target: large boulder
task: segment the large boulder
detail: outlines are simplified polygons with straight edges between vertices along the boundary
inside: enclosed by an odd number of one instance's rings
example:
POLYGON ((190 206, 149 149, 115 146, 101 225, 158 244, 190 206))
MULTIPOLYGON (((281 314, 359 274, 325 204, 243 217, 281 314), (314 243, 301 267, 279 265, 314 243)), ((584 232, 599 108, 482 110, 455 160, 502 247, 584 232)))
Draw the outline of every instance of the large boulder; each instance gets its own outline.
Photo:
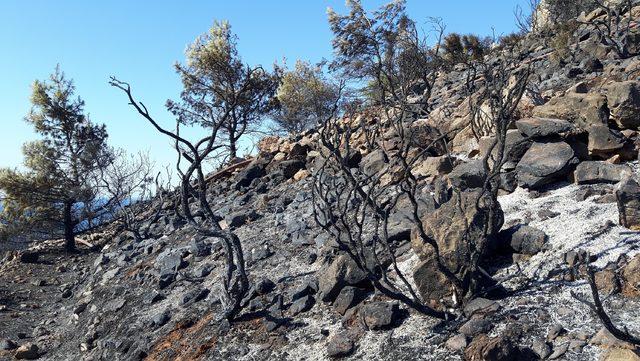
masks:
POLYGON ((499 250, 511 252, 527 255, 534 255, 543 250, 547 242, 548 237, 543 231, 534 227, 527 225, 516 225, 500 232, 499 236, 497 237, 499 245, 496 246, 499 250))
MULTIPOLYGON (((467 282, 471 276, 467 268, 473 249, 486 249, 485 242, 495 234, 502 226, 504 219, 502 210, 497 202, 491 202, 489 195, 485 194, 479 189, 455 192, 449 201, 433 212, 426 215, 422 222, 426 237, 437 244, 443 265, 460 279, 467 282), (491 234, 485 235, 485 227, 491 220, 492 226, 491 234)), ((422 261, 414 270, 413 276, 419 291, 425 299, 439 300, 449 295, 451 290, 451 284, 438 269, 436 265, 436 257, 432 246, 427 239, 423 239, 417 229, 413 229, 411 237, 411 243, 414 250, 422 261)))
POLYGON ((640 81, 627 81, 610 84, 607 88, 607 99, 611 117, 621 129, 640 129, 640 81))
POLYGON ((533 116, 544 118, 562 119, 568 121, 583 129, 587 129, 590 125, 607 124, 609 116, 609 112, 606 99, 603 95, 592 93, 588 94, 574 93, 568 93, 559 97, 553 98, 543 105, 533 108, 533 116))
POLYGON ((562 178, 569 174, 573 167, 578 161, 572 148, 569 144, 561 141, 560 142, 544 143, 537 142, 533 144, 525 154, 516 167, 518 181, 521 186, 533 189, 540 187, 562 178))
POLYGON ((627 228, 635 230, 640 230, 640 184, 637 178, 627 177, 620 182, 616 188, 616 196, 619 214, 619 221, 621 225, 627 228))
POLYGON ((483 160, 474 160, 469 162, 465 162, 458 165, 449 173, 448 177, 452 185, 458 189, 462 190, 474 188, 479 188, 483 187, 487 174, 483 166, 483 160))
POLYGON ((258 158, 250 163, 249 165, 237 174, 236 179, 236 189, 240 189, 244 187, 248 187, 253 180, 264 176, 266 173, 265 167, 268 162, 261 158, 258 158))
POLYGON ((542 138, 552 136, 554 136, 571 131, 574 127, 568 120, 533 117, 519 120, 515 123, 517 128, 520 132, 528 137, 537 138, 542 138))
POLYGON ((586 161, 579 164, 576 168, 574 175, 575 183, 580 184, 609 183, 616 183, 622 180, 627 175, 631 175, 631 170, 627 165, 615 164, 603 161, 586 161))
MULTIPOLYGON (((509 129, 506 134, 504 153, 505 161, 517 163, 527 151, 533 142, 530 138, 522 134, 521 131, 514 129, 509 129)), ((488 136, 480 139, 479 143, 480 155, 484 157, 489 151, 495 140, 494 136, 488 136)), ((496 157, 498 149, 496 147, 491 150, 490 165, 496 157)))

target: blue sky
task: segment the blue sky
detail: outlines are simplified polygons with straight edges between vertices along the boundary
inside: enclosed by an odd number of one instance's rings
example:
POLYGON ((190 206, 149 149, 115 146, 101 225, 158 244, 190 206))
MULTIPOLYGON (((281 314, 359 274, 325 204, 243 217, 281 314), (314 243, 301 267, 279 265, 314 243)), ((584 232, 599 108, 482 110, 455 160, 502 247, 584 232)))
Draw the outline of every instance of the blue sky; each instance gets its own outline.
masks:
MULTIPOLYGON (((185 46, 208 29, 215 19, 230 21, 233 31, 239 36, 239 51, 247 63, 269 66, 285 57, 291 65, 299 58, 314 62, 331 56, 331 37, 326 18, 326 7, 332 7, 340 12, 344 12, 344 0, 283 0, 279 1, 237 0, 173 0, 135 1, 113 0, 109 1, 65 0, 1 0, 0 5, 0 114, 3 129, 0 133, 0 166, 16 167, 22 163, 21 145, 35 137, 23 119, 29 109, 30 86, 34 79, 46 79, 58 63, 68 76, 75 79, 78 94, 86 101, 86 108, 93 120, 107 125, 111 144, 132 151, 149 151, 158 165, 173 163, 175 158, 168 141, 128 107, 123 94, 106 83, 111 74, 132 84, 135 95, 144 102, 159 122, 171 126, 174 121, 164 108, 165 99, 178 97, 180 83, 171 66, 177 61, 182 61, 185 46)), ((494 27, 497 35, 509 33, 515 29, 513 11, 516 5, 527 0, 407 0, 409 15, 419 23, 424 23, 428 17, 441 17, 447 25, 447 31, 490 35, 494 27)), ((365 7, 372 9, 386 2, 377 0, 363 0, 365 7)))

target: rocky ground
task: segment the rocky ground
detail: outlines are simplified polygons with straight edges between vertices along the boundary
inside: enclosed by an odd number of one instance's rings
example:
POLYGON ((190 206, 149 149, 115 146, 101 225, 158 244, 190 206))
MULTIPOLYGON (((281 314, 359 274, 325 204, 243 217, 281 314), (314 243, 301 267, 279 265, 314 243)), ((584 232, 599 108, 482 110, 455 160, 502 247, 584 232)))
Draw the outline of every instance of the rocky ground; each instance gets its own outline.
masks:
MULTIPOLYGON (((333 358, 392 360, 538 360, 639 360, 634 347, 612 338, 591 310, 574 296, 591 299, 585 277, 587 263, 597 267, 596 284, 614 324, 640 336, 640 168, 638 162, 640 113, 640 39, 627 43, 636 54, 622 59, 596 40, 595 30, 584 24, 574 35, 578 40, 574 57, 560 62, 551 60, 553 51, 532 37, 524 40, 530 47, 527 59, 535 70, 537 93, 528 92, 522 102, 519 117, 506 137, 507 163, 503 168, 499 201, 505 221, 482 260, 482 267, 497 283, 454 312, 455 318, 445 321, 424 315, 375 291, 355 264, 315 222, 311 186, 322 148, 318 144, 318 134, 312 131, 294 139, 267 138, 261 143, 259 155, 232 173, 212 177, 209 199, 222 224, 235 232, 242 242, 252 287, 243 312, 232 323, 221 318, 220 288, 224 254, 219 240, 200 236, 174 213, 174 198, 149 202, 145 220, 159 208, 161 217, 150 225, 151 236, 139 242, 114 224, 81 239, 80 251, 72 256, 61 252, 61 241, 40 242, 27 249, 9 253, 0 263, 0 359, 85 360, 269 360, 273 359, 318 360, 333 358)), ((483 171, 478 160, 486 154, 491 133, 477 139, 472 132, 465 99, 456 93, 464 78, 464 67, 457 67, 437 80, 432 117, 416 121, 415 133, 428 139, 431 127, 463 129, 451 135, 449 155, 429 154, 414 169, 422 187, 421 200, 427 209, 422 220, 440 245, 460 245, 455 233, 461 217, 450 206, 476 190, 483 171)), ((391 215, 398 267, 425 299, 435 292, 446 294, 450 287, 425 269, 425 248, 411 234, 414 227, 399 210, 391 215)), ((356 143, 353 169, 376 173, 394 173, 379 150, 365 150, 356 143)), ((387 132, 382 147, 393 147, 395 134, 387 132)))

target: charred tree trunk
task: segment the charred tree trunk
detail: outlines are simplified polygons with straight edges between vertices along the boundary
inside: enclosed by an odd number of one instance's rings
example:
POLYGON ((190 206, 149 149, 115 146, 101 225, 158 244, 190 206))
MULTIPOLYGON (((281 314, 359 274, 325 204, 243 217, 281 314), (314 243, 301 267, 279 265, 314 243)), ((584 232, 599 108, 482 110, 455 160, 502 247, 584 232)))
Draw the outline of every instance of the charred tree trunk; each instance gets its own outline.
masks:
POLYGON ((64 206, 63 213, 64 221, 63 219, 64 227, 65 249, 68 252, 72 252, 76 250, 75 237, 74 229, 75 225, 72 215, 73 201, 65 201, 64 206))

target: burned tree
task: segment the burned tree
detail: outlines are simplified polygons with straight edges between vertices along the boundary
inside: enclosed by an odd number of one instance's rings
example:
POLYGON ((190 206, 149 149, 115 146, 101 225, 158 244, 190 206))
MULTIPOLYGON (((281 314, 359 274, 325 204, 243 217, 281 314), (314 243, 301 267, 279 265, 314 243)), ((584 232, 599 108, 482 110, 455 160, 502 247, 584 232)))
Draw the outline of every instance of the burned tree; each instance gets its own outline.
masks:
POLYGON ((495 137, 488 154, 480 160, 482 180, 470 190, 453 188, 453 196, 443 196, 435 206, 429 202, 431 188, 418 176, 417 165, 427 157, 438 156, 451 163, 449 141, 462 129, 454 128, 444 132, 427 121, 435 103, 432 96, 438 72, 446 62, 440 57, 439 46, 445 28, 438 22, 434 23, 436 46, 427 47, 425 38, 405 14, 403 2, 393 2, 369 16, 358 1, 350 3, 350 13, 343 16, 330 12, 330 23, 335 35, 334 46, 337 57, 332 65, 346 80, 367 81, 366 100, 358 96, 355 103, 366 104, 367 108, 351 107, 340 117, 327 118, 320 130, 323 161, 314 174, 314 198, 317 221, 368 276, 379 291, 425 313, 440 317, 448 315, 426 306, 432 300, 441 301, 443 290, 449 287, 452 300, 441 305, 459 307, 493 282, 481 265, 490 238, 497 233, 502 225, 502 214, 497 199, 501 171, 504 161, 506 131, 515 119, 517 107, 526 89, 530 72, 527 67, 520 69, 512 58, 490 66, 479 61, 468 63, 468 88, 458 90, 469 99, 470 118, 469 125, 474 132, 495 137), (423 261, 418 271, 428 275, 427 284, 417 284, 418 292, 396 263, 397 235, 392 231, 393 216, 402 213, 412 225, 411 244, 423 261), (428 217, 436 221, 456 222, 456 241, 451 245, 435 227, 424 222, 428 217), (375 167, 354 163, 357 153, 364 154, 383 166, 375 167))
MULTIPOLYGON (((177 166, 180 177, 181 212, 183 217, 189 222, 200 235, 221 239, 225 250, 226 269, 223 278, 223 292, 221 299, 224 309, 224 317, 231 319, 235 317, 241 309, 241 303, 248 290, 248 279, 245 269, 244 255, 239 238, 230 229, 223 229, 207 198, 207 192, 208 186, 203 169, 203 162, 210 156, 225 145, 217 143, 219 135, 235 108, 226 106, 222 111, 215 113, 217 117, 208 119, 207 126, 208 134, 203 138, 196 141, 191 141, 181 136, 179 131, 180 117, 175 131, 164 128, 152 117, 144 104, 133 97, 129 84, 112 77, 110 84, 125 93, 131 106, 159 132, 173 140, 179 158, 177 166), (192 196, 197 200, 199 213, 197 217, 192 213, 189 200, 192 196), (182 157, 187 160, 188 164, 185 170, 179 168, 182 157)), ((245 84, 243 88, 251 85, 245 84)))

